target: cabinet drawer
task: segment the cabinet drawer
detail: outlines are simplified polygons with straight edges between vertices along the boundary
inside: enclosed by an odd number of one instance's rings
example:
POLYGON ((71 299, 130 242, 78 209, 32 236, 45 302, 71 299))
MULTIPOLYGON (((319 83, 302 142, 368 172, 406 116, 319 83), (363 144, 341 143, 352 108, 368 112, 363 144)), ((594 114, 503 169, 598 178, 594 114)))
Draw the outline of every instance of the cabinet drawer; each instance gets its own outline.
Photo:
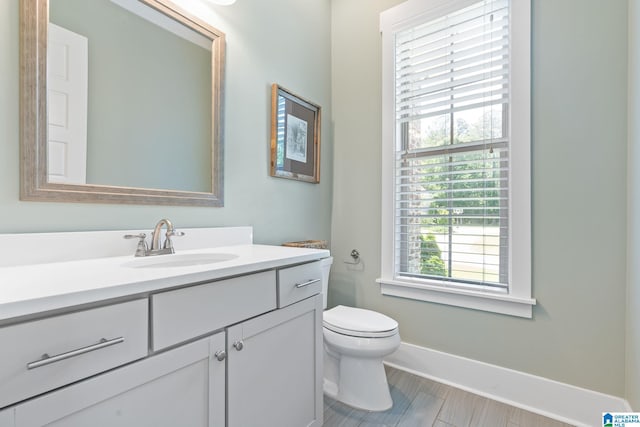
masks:
POLYGON ((278 307, 283 307, 322 292, 322 274, 320 261, 304 264, 293 267, 278 270, 278 307))
POLYGON ((2 343, 2 362, 0 366, 0 408, 41 393, 146 356, 148 352, 148 303, 146 299, 134 301, 77 312, 0 328, 0 343, 2 343))
POLYGON ((276 282, 274 270, 261 273, 253 274, 156 294, 152 296, 152 347, 154 351, 200 336, 272 310, 276 308, 276 282))
POLYGON ((3 419, 0 411, 0 427, 182 427, 225 427, 225 362, 212 361, 214 350, 225 346, 225 337, 222 333, 203 340, 197 341, 170 351, 144 359, 59 389, 6 409, 15 413, 15 425, 9 413, 8 424, 2 424, 3 419))

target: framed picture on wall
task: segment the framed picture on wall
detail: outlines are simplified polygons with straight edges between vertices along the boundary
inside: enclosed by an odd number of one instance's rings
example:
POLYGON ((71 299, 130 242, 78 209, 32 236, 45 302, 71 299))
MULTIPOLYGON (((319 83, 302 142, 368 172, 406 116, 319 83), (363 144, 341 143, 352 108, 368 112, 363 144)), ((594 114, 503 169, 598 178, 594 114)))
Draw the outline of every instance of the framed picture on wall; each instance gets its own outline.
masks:
POLYGON ((296 95, 276 84, 272 84, 271 152, 270 171, 271 176, 298 180, 313 183, 319 183, 320 159, 320 125, 321 107, 296 95))

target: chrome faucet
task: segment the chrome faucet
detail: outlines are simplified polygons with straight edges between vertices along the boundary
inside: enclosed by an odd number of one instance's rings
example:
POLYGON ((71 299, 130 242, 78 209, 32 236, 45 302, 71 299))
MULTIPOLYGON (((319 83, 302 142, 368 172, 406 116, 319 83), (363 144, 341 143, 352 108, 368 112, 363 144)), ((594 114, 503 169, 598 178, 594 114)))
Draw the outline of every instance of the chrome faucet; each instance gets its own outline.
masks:
POLYGON ((176 231, 170 220, 166 219, 161 219, 156 225, 152 234, 152 241, 150 249, 149 248, 150 255, 170 254, 175 253, 171 239, 174 236, 184 236, 183 232, 176 231), (160 249, 160 233, 163 226, 167 229, 163 246, 160 249))
POLYGON ((184 232, 176 231, 170 220, 166 219, 162 219, 155 225, 151 239, 151 247, 148 247, 146 240, 146 234, 142 233, 134 235, 125 235, 124 238, 129 239, 135 238, 139 239, 135 254, 136 257, 160 255, 167 254, 171 254, 175 253, 171 239, 174 236, 184 236, 184 232), (166 226, 165 240, 161 248, 160 246, 160 234, 163 226, 166 226))

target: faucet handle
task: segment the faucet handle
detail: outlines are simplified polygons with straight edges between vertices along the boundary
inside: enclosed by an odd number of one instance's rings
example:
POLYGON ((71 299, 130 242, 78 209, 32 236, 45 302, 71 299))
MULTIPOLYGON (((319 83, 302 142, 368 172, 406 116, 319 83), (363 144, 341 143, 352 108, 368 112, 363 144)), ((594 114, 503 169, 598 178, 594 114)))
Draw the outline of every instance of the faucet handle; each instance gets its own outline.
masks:
POLYGON ((123 236, 123 238, 128 239, 132 239, 136 238, 140 239, 144 239, 146 238, 146 234, 144 233, 141 233, 137 234, 127 234, 123 236))
POLYGON ((173 231, 168 231, 166 234, 167 237, 180 237, 185 235, 185 233, 181 231, 171 230, 173 231))
POLYGON ((163 248, 172 250, 171 251, 171 253, 175 253, 173 251, 173 242, 171 241, 171 237, 180 237, 185 235, 185 233, 174 229, 170 229, 172 230, 167 231, 166 236, 164 243, 163 248))
POLYGON ((127 234, 123 236, 126 239, 139 239, 135 254, 136 257, 146 256, 148 251, 148 247, 146 241, 146 233, 140 233, 138 234, 127 234))

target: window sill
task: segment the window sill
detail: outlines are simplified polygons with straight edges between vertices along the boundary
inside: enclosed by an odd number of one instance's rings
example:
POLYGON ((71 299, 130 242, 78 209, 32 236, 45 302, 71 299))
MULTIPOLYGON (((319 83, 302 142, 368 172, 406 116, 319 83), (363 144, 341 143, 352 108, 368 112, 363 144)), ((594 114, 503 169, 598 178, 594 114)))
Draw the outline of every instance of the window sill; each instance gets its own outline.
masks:
POLYGON ((505 293, 487 292, 432 285, 426 283, 380 278, 376 280, 381 286, 381 294, 405 298, 473 309, 527 318, 532 318, 532 307, 536 304, 536 300, 531 298, 516 297, 505 293))

